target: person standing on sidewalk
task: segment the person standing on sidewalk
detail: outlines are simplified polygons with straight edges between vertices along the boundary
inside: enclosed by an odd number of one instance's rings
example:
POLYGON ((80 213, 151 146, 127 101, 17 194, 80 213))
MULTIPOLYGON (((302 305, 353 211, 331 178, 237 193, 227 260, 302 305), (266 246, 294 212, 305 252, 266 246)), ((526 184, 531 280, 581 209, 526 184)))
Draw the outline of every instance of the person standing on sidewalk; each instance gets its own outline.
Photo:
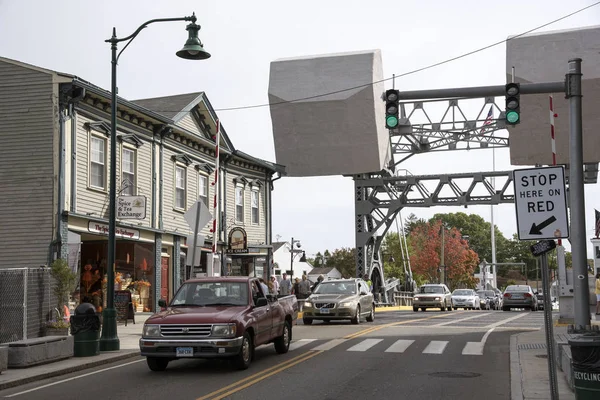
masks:
POLYGON ((279 287, 280 291, 280 295, 285 296, 290 295, 291 293, 292 286, 291 282, 287 278, 287 274, 283 273, 281 282, 280 283, 279 287))
POLYGON ((280 290, 279 283, 274 275, 271 276, 271 280, 273 287, 273 294, 278 295, 280 290))
POLYGON ((599 272, 596 276, 595 287, 595 292, 597 300, 596 311, 595 315, 600 315, 600 274, 599 272))

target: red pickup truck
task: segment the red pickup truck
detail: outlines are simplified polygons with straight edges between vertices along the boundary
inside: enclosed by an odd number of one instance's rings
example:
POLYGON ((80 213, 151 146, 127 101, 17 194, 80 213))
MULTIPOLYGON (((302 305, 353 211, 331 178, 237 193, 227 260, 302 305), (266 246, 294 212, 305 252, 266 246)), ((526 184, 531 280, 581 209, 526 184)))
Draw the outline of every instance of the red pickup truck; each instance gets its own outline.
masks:
POLYGON ((188 280, 181 286, 168 305, 164 299, 159 300, 159 305, 164 310, 151 316, 144 324, 142 337, 139 343, 142 356, 146 356, 148 367, 153 371, 164 371, 170 361, 182 358, 230 358, 238 369, 247 369, 252 361, 255 346, 273 343, 277 353, 282 354, 288 351, 292 333, 292 326, 296 324, 298 313, 298 304, 295 295, 279 297, 264 293, 257 278, 243 277, 212 277, 188 280))

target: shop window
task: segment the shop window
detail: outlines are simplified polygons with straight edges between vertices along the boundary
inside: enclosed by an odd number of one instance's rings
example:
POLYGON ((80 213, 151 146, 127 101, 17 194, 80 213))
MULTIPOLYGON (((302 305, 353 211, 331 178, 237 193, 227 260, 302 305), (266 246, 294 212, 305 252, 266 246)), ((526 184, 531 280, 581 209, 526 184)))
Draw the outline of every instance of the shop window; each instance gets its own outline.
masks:
POLYGON ((251 193, 251 208, 252 224, 258 225, 259 223, 259 194, 258 190, 252 190, 251 193))
POLYGON ((123 147, 122 150, 122 162, 121 166, 122 172, 122 188, 121 195, 131 196, 135 195, 135 174, 136 154, 135 150, 123 147))
POLYGON ((181 209, 185 209, 186 205, 186 170, 183 166, 176 165, 175 170, 175 208, 181 209))
POLYGON ((244 188, 240 186, 236 186, 235 189, 235 216, 236 222, 244 222, 244 188))
POLYGON ((106 140, 92 134, 90 142, 90 158, 89 156, 90 164, 90 186, 101 189, 106 189, 106 140))
POLYGON ((208 207, 208 176, 203 174, 199 174, 198 187, 198 195, 201 201, 208 207))

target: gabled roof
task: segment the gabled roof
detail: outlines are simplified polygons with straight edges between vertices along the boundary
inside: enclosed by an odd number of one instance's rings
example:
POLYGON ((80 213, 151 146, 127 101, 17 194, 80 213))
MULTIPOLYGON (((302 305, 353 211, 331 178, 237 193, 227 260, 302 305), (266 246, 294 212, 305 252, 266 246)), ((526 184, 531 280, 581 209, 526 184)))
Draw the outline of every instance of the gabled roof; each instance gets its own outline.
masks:
POLYGON ((177 95, 160 97, 134 100, 130 101, 155 112, 175 121, 176 122, 183 117, 177 114, 186 114, 190 112, 192 108, 196 106, 202 98, 203 92, 196 92, 194 93, 183 94, 177 95))
POLYGON ((314 268, 307 274, 312 275, 326 275, 336 268, 334 267, 322 267, 320 268, 314 268))
POLYGON ((272 243, 273 249, 273 254, 288 242, 274 242, 272 243))

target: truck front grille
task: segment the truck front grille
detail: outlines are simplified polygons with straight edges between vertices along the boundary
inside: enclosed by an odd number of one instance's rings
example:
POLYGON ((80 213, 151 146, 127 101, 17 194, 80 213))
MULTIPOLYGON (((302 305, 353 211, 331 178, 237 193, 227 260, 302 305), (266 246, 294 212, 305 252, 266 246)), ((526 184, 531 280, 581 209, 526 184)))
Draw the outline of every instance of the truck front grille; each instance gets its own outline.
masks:
POLYGON ((212 327, 209 323, 205 325, 160 325, 160 331, 161 335, 165 337, 182 336, 186 336, 205 337, 210 336, 212 327))

